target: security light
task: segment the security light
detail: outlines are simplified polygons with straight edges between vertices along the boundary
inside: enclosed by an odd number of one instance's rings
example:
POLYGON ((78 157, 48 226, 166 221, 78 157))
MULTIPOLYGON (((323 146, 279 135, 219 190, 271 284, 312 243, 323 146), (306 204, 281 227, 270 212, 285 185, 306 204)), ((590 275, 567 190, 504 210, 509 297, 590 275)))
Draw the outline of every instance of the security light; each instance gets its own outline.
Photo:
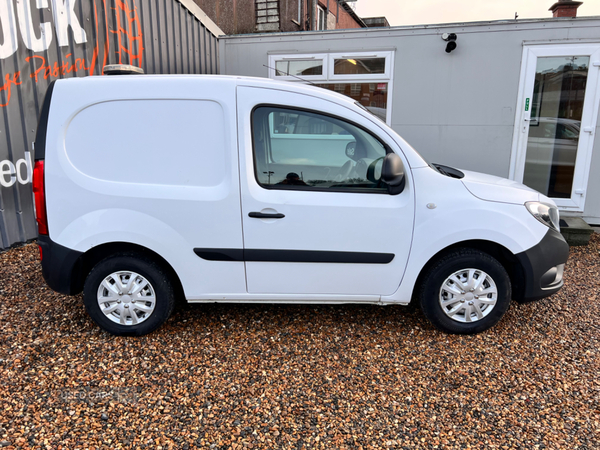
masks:
POLYGON ((449 53, 456 49, 457 45, 455 41, 457 40, 457 35, 454 33, 445 33, 441 36, 443 40, 448 42, 445 50, 448 54, 449 53))

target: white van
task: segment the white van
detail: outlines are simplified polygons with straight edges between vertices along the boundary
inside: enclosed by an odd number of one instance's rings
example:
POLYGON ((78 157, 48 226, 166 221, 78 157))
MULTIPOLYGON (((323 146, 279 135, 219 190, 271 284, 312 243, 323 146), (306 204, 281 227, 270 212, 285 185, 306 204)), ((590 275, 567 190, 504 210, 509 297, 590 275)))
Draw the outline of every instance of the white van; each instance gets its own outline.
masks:
POLYGON ((50 288, 67 295, 82 292, 86 309, 100 327, 116 335, 143 335, 159 327, 170 315, 177 295, 191 302, 360 303, 387 305, 417 302, 436 328, 452 333, 478 333, 496 324, 508 308, 511 298, 523 302, 546 297, 560 290, 569 248, 560 233, 556 204, 538 192, 506 179, 429 163, 389 127, 351 99, 320 88, 256 78, 216 76, 174 76, 130 75, 59 80, 52 84, 45 99, 35 143, 34 188, 43 274, 50 288))

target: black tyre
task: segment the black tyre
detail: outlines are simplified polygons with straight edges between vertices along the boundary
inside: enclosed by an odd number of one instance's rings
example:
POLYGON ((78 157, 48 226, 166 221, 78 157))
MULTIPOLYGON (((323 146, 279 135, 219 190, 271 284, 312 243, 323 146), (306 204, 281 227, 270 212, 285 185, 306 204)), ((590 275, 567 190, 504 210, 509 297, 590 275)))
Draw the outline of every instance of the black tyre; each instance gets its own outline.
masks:
POLYGON ((92 270, 87 277, 84 285, 83 296, 86 309, 94 321, 104 330, 114 335, 145 335, 160 327, 170 316, 174 308, 175 296, 173 286, 165 272, 157 263, 141 255, 133 254, 117 254, 100 261, 92 270))
POLYGON ((475 334, 488 329, 497 323, 508 309, 511 298, 511 288, 510 279, 504 267, 495 259, 486 253, 478 250, 465 248, 456 250, 444 256, 427 271, 424 277, 419 296, 420 306, 426 317, 440 330, 455 334, 475 334))

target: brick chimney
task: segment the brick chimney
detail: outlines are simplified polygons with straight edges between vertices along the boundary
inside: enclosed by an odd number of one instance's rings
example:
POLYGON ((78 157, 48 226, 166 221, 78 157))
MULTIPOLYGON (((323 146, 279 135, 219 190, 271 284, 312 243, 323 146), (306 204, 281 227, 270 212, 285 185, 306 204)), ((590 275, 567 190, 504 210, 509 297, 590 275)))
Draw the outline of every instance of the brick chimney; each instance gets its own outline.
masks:
POLYGON ((572 18, 577 16, 577 9, 583 2, 571 0, 560 0, 553 4, 549 11, 553 12, 553 17, 568 17, 572 18))

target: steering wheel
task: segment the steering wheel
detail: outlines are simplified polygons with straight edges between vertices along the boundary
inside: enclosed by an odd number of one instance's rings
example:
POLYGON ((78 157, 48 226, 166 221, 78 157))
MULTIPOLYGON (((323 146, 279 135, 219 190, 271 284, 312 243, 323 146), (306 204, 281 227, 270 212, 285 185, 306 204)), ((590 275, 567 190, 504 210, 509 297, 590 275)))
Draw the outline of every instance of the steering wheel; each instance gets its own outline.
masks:
POLYGON ((350 178, 362 179, 366 181, 367 172, 368 168, 368 164, 366 159, 362 158, 357 161, 350 175, 350 178))
POLYGON ((340 182, 346 179, 352 170, 353 166, 353 164, 352 160, 348 160, 339 170, 339 171, 335 176, 332 181, 339 182, 340 182))

